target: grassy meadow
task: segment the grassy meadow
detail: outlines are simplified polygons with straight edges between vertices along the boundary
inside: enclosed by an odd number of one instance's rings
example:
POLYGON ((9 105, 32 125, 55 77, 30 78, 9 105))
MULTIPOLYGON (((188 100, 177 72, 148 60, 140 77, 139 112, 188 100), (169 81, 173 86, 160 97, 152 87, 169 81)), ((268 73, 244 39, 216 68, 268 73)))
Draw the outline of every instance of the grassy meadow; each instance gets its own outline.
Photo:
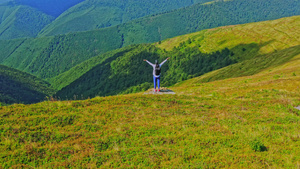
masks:
POLYGON ((0 107, 0 167, 5 168, 13 167, 18 168, 148 168, 300 168, 300 162, 300 116, 300 111, 293 107, 300 106, 300 53, 296 54, 273 66, 261 67, 249 76, 231 78, 210 82, 203 82, 203 79, 222 69, 177 84, 169 88, 178 93, 174 95, 146 95, 142 93, 105 97, 97 97, 92 99, 80 101, 55 101, 51 100, 36 104, 28 105, 18 104, 0 107))
POLYGON ((300 16, 293 16, 279 19, 238 25, 234 25, 221 27, 205 30, 190 34, 180 36, 162 41, 156 44, 158 48, 164 49, 170 51, 175 47, 179 47, 183 43, 187 41, 191 42, 185 47, 198 47, 201 52, 208 53, 216 52, 221 50, 225 48, 228 48, 234 52, 241 60, 245 60, 250 59, 258 55, 263 55, 277 51, 289 48, 294 46, 299 45, 300 33, 299 26, 300 16))

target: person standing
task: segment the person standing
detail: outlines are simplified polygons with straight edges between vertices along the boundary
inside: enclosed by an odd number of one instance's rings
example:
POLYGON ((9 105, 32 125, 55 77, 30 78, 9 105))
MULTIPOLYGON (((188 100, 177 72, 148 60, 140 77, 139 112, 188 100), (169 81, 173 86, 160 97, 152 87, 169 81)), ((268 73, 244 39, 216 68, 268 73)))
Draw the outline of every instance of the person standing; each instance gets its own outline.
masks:
POLYGON ((153 67, 153 74, 154 85, 154 89, 155 93, 157 91, 156 89, 156 85, 158 88, 158 92, 160 92, 160 82, 161 66, 169 59, 171 58, 167 58, 167 59, 162 62, 163 63, 158 64, 158 62, 159 61, 155 60, 155 64, 152 63, 145 59, 143 60, 145 61, 150 65, 153 67))

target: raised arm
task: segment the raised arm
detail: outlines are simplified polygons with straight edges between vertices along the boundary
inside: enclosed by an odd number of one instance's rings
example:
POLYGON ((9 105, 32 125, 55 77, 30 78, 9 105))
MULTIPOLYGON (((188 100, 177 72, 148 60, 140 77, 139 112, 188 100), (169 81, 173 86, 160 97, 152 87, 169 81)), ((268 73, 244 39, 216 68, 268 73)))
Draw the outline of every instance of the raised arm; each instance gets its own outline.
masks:
POLYGON ((160 65, 160 67, 169 59, 171 58, 167 58, 167 59, 163 61, 160 65))
POLYGON ((156 66, 147 60, 145 58, 144 61, 145 61, 150 65, 153 67, 154 66, 156 66))

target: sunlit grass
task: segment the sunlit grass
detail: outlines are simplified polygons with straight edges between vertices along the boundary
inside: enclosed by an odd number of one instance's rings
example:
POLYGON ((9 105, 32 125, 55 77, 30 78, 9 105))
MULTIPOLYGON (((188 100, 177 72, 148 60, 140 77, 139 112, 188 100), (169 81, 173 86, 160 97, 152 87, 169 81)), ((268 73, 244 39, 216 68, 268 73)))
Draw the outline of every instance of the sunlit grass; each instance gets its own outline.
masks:
POLYGON ((293 107, 300 105, 300 94, 299 90, 300 82, 299 55, 284 64, 251 76, 229 79, 206 83, 199 82, 199 78, 192 79, 172 88, 178 95, 146 95, 142 93, 120 96, 102 97, 81 101, 49 101, 31 105, 13 105, 0 108, 1 115, 0 128, 1 133, 0 156, 0 162, 4 168, 23 166, 61 168, 79 167, 126 168, 130 167, 151 168, 246 168, 266 168, 270 167, 279 168, 299 168, 300 111, 293 107))
POLYGON ((157 46, 163 49, 170 50, 180 45, 180 43, 187 41, 189 39, 191 39, 193 43, 189 44, 192 46, 200 44, 199 50, 202 52, 209 53, 219 51, 225 48, 230 48, 228 49, 233 50, 236 55, 243 59, 248 59, 258 55, 272 53, 275 51, 281 50, 289 48, 293 46, 299 45, 300 34, 300 30, 298 28, 300 17, 295 15, 294 17, 284 18, 276 20, 254 23, 240 25, 228 26, 206 30, 191 34, 187 35, 180 36, 162 41, 162 44, 157 44, 157 46), (243 47, 237 49, 236 46, 241 46, 241 44, 245 44, 246 55, 242 50, 243 47))
MULTIPOLYGON (((300 168, 300 157, 299 153, 300 145, 300 111, 294 108, 300 105, 300 61, 298 35, 289 35, 294 38, 287 39, 277 31, 271 33, 277 36, 268 37, 262 28, 268 24, 262 24, 258 28, 250 25, 244 26, 219 28, 190 35, 178 37, 169 41, 163 41, 160 47, 164 48, 173 46, 191 38, 191 45, 198 44, 192 40, 208 35, 207 42, 201 41, 201 49, 210 52, 235 44, 234 40, 222 41, 227 29, 247 29, 252 30, 253 37, 243 32, 246 38, 237 38, 238 43, 245 39, 245 44, 254 43, 246 48, 251 56, 251 48, 256 57, 243 56, 244 61, 177 84, 169 88, 177 95, 145 95, 141 93, 127 95, 104 97, 97 97, 92 99, 79 101, 48 101, 31 105, 22 105, 0 106, 0 168, 24 167, 47 168, 300 168), (290 45, 283 45, 287 40, 291 41, 290 45), (256 48, 256 44, 265 44, 256 48)), ((277 30, 287 28, 283 20, 270 22, 268 30, 275 25, 277 30)), ((291 23, 299 20, 298 16, 289 18, 291 23)), ((289 25, 288 29, 295 29, 297 25, 289 25)), ((235 39, 236 35, 228 35, 235 39)), ((233 31, 238 34, 242 31, 233 31)))

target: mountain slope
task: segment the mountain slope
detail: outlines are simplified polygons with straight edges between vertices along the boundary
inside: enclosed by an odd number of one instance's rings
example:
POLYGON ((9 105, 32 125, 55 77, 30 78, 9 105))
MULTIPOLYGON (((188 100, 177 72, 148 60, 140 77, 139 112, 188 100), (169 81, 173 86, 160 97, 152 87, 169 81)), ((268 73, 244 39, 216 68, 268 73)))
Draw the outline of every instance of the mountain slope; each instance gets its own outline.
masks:
POLYGON ((44 79, 58 75, 68 70, 77 64, 101 53, 119 48, 122 44, 121 36, 118 34, 113 34, 108 30, 104 30, 100 32, 96 31, 86 33, 82 33, 40 38, 30 39, 22 39, 6 41, 0 41, 0 49, 4 54, 0 56, 1 63, 38 76, 44 79))
POLYGON ((168 57, 172 57, 162 69, 162 85, 169 86, 181 81, 233 64, 235 64, 220 70, 228 74, 218 72, 206 78, 207 81, 247 75, 251 75, 275 64, 277 65, 285 62, 289 57, 282 59, 277 59, 287 54, 292 58, 299 53, 299 48, 300 42, 298 41, 300 16, 295 17, 283 18, 278 20, 223 27, 206 30, 165 40, 160 43, 145 45, 139 45, 110 52, 104 55, 100 55, 80 64, 50 81, 54 87, 61 90, 56 94, 62 98, 70 98, 75 95, 82 96, 85 98, 90 97, 132 92, 148 89, 152 86, 151 67, 144 63, 142 59, 147 59, 153 62, 156 58, 161 61, 168 57), (245 72, 243 66, 247 65, 251 67, 257 61, 257 66, 252 72, 245 72), (228 68, 232 68, 233 73, 229 73, 228 68), (236 64, 233 63, 240 62, 236 64))
POLYGON ((38 10, 28 6, 18 5, 12 2, 7 2, 9 3, 0 4, 0 40, 6 39, 10 39, 28 37, 35 37, 38 33, 43 28, 48 24, 55 18, 53 17, 48 15, 38 10))
POLYGON ((0 4, 5 3, 11 0, 0 0, 0 4))
POLYGON ((132 20, 143 17, 147 15, 170 11, 176 9, 192 5, 192 4, 197 3, 206 2, 212 0, 200 0, 196 1, 186 0, 145 0, 125 0, 87 0, 71 8, 61 15, 53 22, 41 31, 40 36, 48 36, 60 34, 65 34, 70 32, 74 32, 85 31, 108 27, 113 26, 120 24, 125 23, 132 20))
MULTIPOLYGON (((11 48, 7 56, 0 56, 7 58, 1 63, 30 73, 45 79, 52 78, 68 70, 74 66, 92 57, 108 51, 133 44, 156 42, 171 37, 212 27, 229 24, 234 24, 268 19, 300 13, 299 2, 291 0, 285 2, 264 0, 265 1, 252 0, 250 1, 232 1, 218 2, 207 5, 196 4, 196 5, 168 13, 147 17, 124 24, 113 27, 102 29, 95 31, 84 32, 58 36, 33 39, 27 39, 21 44, 11 48), (211 11, 220 11, 217 13, 211 11), (20 55, 24 56, 21 59, 20 55)), ((0 41, 1 47, 11 42, 4 41, 0 41)))
POLYGON ((234 168, 297 168, 299 164, 299 133, 300 111, 294 108, 300 105, 299 97, 300 73, 300 54, 280 64, 254 75, 245 77, 234 78, 206 83, 199 82, 198 78, 189 80, 171 89, 177 93, 176 95, 146 95, 142 93, 118 96, 102 97, 81 101, 50 101, 32 105, 16 105, 5 107, 0 107, 0 127, 1 131, 0 142, 1 155, 0 162, 3 168, 23 166, 38 168, 63 168, 88 166, 92 168, 234 168))
POLYGON ((198 75, 235 63, 235 59, 231 55, 231 51, 225 49, 219 52, 210 54, 201 53, 198 49, 188 48, 184 53, 179 50, 174 50, 169 53, 164 53, 151 45, 140 45, 128 51, 122 51, 103 61, 94 66, 94 67, 70 84, 56 94, 63 99, 70 98, 75 95, 82 96, 83 98, 118 94, 131 87, 141 85, 144 90, 150 88, 152 80, 152 69, 143 59, 147 58, 152 62, 156 59, 162 62, 169 54, 173 57, 162 69, 162 73, 164 78, 163 85, 171 85, 181 80, 186 80, 190 74, 190 77, 198 75))
POLYGON ((53 95, 55 91, 51 88, 50 89, 50 84, 49 84, 42 80, 36 77, 26 73, 10 68, 6 66, 0 65, 0 102, 8 104, 19 103, 23 103, 27 104, 39 102, 45 100, 47 95, 48 96, 53 95))
POLYGON ((39 10, 47 14, 52 16, 57 17, 65 11, 71 7, 85 0, 44 0, 40 1, 34 0, 14 0, 14 1, 16 4, 30 6, 39 10))

